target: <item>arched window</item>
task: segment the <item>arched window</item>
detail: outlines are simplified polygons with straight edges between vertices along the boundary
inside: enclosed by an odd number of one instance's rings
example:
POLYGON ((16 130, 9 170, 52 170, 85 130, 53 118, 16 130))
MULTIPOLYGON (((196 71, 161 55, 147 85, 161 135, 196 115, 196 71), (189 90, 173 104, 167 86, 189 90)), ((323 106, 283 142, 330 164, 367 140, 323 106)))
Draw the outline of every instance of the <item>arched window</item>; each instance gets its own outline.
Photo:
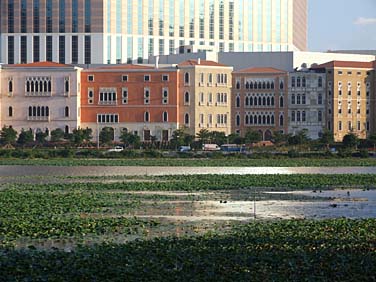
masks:
POLYGON ((40 81, 39 84, 39 91, 42 92, 43 92, 43 81, 40 81))
POLYGON ((295 122, 295 111, 292 111, 291 114, 291 121, 294 122, 295 122))
POLYGON ((282 80, 280 83, 280 88, 281 90, 284 89, 284 84, 282 80))
POLYGON ((249 98, 250 106, 253 106, 253 98, 251 97, 249 98))
POLYGON ((37 108, 37 116, 41 116, 41 109, 39 105, 37 108))
POLYGON ((8 109, 8 116, 11 117, 13 116, 13 108, 10 106, 8 109))
POLYGON ((236 83, 236 89, 240 89, 240 82, 238 80, 236 83))
POLYGON ((291 99, 291 104, 295 104, 295 94, 292 94, 291 99))
POLYGON ((291 82, 291 87, 295 87, 296 83, 295 77, 292 77, 291 82))
POLYGON ((265 106, 266 106, 266 97, 263 97, 263 101, 262 105, 265 106))
POLYGON ((69 117, 69 108, 67 105, 65 108, 65 117, 69 117))
MULTIPOLYGON (((250 123, 249 118, 249 117, 247 114, 245 117, 245 124, 248 125, 250 123)), ((240 116, 239 118, 239 125, 240 123, 240 116)))
POLYGON ((256 81, 254 84, 254 89, 258 89, 258 83, 256 81))
POLYGON ((274 89, 274 82, 272 82, 271 85, 271 89, 274 89))
POLYGON ((47 106, 45 111, 46 113, 47 118, 49 115, 49 107, 47 106))
POLYGON ((69 92, 69 80, 66 80, 65 83, 65 91, 66 93, 69 92))
POLYGON ((267 119, 267 124, 270 125, 270 116, 268 114, 267 119))
POLYGON ((8 92, 11 93, 13 92, 13 82, 11 79, 8 83, 8 92))
POLYGON ((302 87, 306 87, 306 79, 304 76, 302 79, 302 87))
POLYGON ((275 123, 275 119, 273 114, 271 117, 271 124, 273 125, 275 123))
POLYGON ((270 82, 268 80, 267 85, 267 89, 270 89, 270 82))
POLYGON ((257 122, 258 120, 257 121, 257 117, 258 116, 254 115, 253 120, 254 124, 255 124, 259 123, 257 122))
POLYGON ((185 104, 189 104, 190 102, 190 96, 189 92, 185 92, 184 97, 184 102, 185 104))
POLYGON ((299 77, 297 77, 297 87, 301 87, 301 78, 299 77))
POLYGON ((34 88, 35 92, 39 92, 39 84, 36 80, 36 82, 34 82, 35 86, 35 90, 34 88))
MULTIPOLYGON (((239 109, 240 105, 240 98, 238 95, 236 98, 236 107, 238 107, 239 109)), ((246 100, 248 98, 247 96, 246 100)))
POLYGON ((318 95, 318 104, 321 105, 322 105, 323 101, 323 96, 320 92, 318 95))
POLYGON ((263 82, 262 88, 265 89, 266 89, 266 82, 263 82))
POLYGON ((28 111, 28 115, 29 117, 33 116, 33 113, 32 108, 30 105, 28 111))
POLYGON ((274 97, 271 97, 271 105, 274 106, 275 102, 274 97))
POLYGON ((163 112, 163 116, 162 119, 163 117, 163 122, 168 122, 168 113, 167 112, 163 112))
POLYGON ((249 118, 249 122, 252 126, 253 122, 253 117, 251 114, 249 118))
POLYGON ((262 118, 263 124, 266 124, 266 117, 267 116, 263 115, 263 120, 262 118))
POLYGON ((150 116, 149 112, 145 112, 144 115, 144 120, 145 122, 149 122, 150 120, 150 116))
POLYGON ((35 106, 33 108, 33 115, 34 117, 37 116, 37 110, 35 106))
POLYGON ((261 89, 262 87, 262 83, 260 81, 258 84, 258 89, 261 89))
POLYGON ((254 87, 254 85, 252 81, 250 83, 250 89, 253 89, 254 87))
POLYGON ((259 116, 258 117, 258 124, 262 124, 262 119, 261 115, 259 116))
POLYGON ((184 116, 184 123, 185 125, 189 125, 190 121, 190 118, 188 113, 187 112, 184 116))
POLYGON ((48 92, 48 85, 47 81, 44 81, 44 85, 43 92, 48 92))
POLYGON ((280 106, 279 104, 280 108, 284 107, 284 100, 282 95, 280 98, 280 106))
POLYGON ((45 107, 41 107, 41 116, 43 116, 44 118, 45 114, 45 107))
POLYGON ((26 92, 30 92, 30 81, 27 81, 26 84, 26 92))
POLYGON ((257 106, 258 104, 258 102, 257 97, 254 97, 254 105, 257 106))
POLYGON ((185 72, 184 79, 184 83, 186 84, 190 84, 190 76, 188 72, 186 74, 185 72))
POLYGON ((270 98, 270 97, 267 97, 267 106, 270 106, 270 101, 271 103, 270 98))
POLYGON ((282 126, 284 125, 284 119, 283 115, 280 116, 279 125, 282 126))
POLYGON ((272 138, 272 134, 270 130, 267 130, 265 133, 265 139, 266 141, 270 141, 272 138))
MULTIPOLYGON (((250 104, 249 101, 251 100, 250 97, 247 96, 245 99, 245 105, 247 108, 250 104)), ((237 98, 238 98, 238 97, 237 96, 237 98)))
POLYGON ((51 87, 52 89, 51 85, 51 81, 48 81, 48 92, 51 92, 51 87))
POLYGON ((261 106, 262 104, 262 99, 260 96, 258 99, 258 105, 261 106))
POLYGON ((67 124, 65 127, 65 134, 69 134, 69 127, 67 124))
POLYGON ((245 85, 246 89, 249 89, 250 87, 250 85, 248 81, 247 81, 245 85))
POLYGON ((31 92, 34 92, 35 88, 34 81, 31 81, 31 86, 30 84, 31 88, 31 90, 30 88, 31 92))

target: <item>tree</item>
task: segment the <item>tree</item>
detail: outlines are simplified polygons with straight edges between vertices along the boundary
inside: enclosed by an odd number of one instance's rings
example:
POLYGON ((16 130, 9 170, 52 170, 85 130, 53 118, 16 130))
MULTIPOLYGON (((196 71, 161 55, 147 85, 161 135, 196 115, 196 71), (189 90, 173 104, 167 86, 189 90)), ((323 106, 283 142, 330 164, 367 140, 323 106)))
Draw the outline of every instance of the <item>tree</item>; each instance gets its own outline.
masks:
POLYGON ((201 145, 207 143, 209 140, 211 136, 211 132, 210 134, 209 130, 205 129, 201 129, 196 135, 197 138, 201 145))
POLYGON ((120 140, 124 143, 125 146, 130 146, 134 148, 139 148, 141 143, 140 137, 137 135, 130 133, 124 131, 120 136, 120 140))
POLYGON ((78 128, 80 129, 74 129, 72 133, 69 136, 70 141, 76 145, 77 146, 78 146, 84 143, 89 142, 92 138, 92 129, 88 128, 84 129, 78 128))
POLYGON ((302 130, 298 132, 294 135, 289 137, 288 140, 289 145, 302 145, 308 143, 310 140, 308 136, 308 130, 306 129, 302 129, 302 130))
POLYGON ((99 135, 99 139, 102 144, 110 145, 114 140, 114 129, 111 127, 103 127, 99 135))
POLYGON ((257 131, 250 129, 246 132, 245 137, 245 142, 248 143, 255 143, 261 141, 262 139, 261 133, 257 131))
POLYGON ((370 145, 375 149, 376 147, 376 134, 373 134, 371 135, 367 138, 370 145))
POLYGON ((37 132, 35 138, 38 143, 42 144, 46 142, 46 137, 49 135, 45 132, 39 131, 41 132, 37 132))
POLYGON ((273 132, 273 134, 272 139, 273 143, 277 144, 281 144, 287 142, 290 136, 287 134, 285 134, 279 131, 277 131, 273 132))
POLYGON ((5 126, 4 126, 1 131, 0 134, 0 142, 3 144, 14 144, 17 138, 17 131, 15 130, 10 126, 9 127, 5 126))
POLYGON ((319 140, 319 143, 324 147, 328 149, 329 149, 329 146, 334 143, 334 139, 333 134, 331 131, 325 129, 321 136, 319 140))
POLYGON ((239 144, 237 145, 243 144, 245 143, 245 139, 238 134, 231 134, 226 138, 228 138, 228 142, 231 144, 239 144))
POLYGON ((349 149, 353 149, 357 147, 359 144, 359 140, 357 136, 353 133, 348 133, 350 134, 345 135, 342 142, 344 147, 349 149))
POLYGON ((223 144, 227 143, 227 138, 224 132, 223 132, 214 131, 210 132, 210 140, 214 143, 219 145, 223 145, 223 144))
POLYGON ((61 141, 64 137, 64 135, 65 135, 63 130, 59 128, 56 129, 52 131, 51 132, 51 141, 53 142, 57 142, 61 141))
POLYGON ((17 142, 19 145, 23 146, 27 144, 27 143, 31 143, 34 139, 34 137, 31 128, 30 130, 26 130, 22 129, 18 137, 17 142))

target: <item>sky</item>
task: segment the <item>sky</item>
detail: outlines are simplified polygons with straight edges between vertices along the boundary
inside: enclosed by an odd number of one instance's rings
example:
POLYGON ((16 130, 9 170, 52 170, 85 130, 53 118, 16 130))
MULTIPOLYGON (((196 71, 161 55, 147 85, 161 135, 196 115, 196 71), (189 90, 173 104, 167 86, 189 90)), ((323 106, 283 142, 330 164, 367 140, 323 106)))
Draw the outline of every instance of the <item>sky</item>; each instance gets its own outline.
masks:
POLYGON ((308 26, 308 51, 346 50, 376 50, 376 0, 308 0, 308 26))

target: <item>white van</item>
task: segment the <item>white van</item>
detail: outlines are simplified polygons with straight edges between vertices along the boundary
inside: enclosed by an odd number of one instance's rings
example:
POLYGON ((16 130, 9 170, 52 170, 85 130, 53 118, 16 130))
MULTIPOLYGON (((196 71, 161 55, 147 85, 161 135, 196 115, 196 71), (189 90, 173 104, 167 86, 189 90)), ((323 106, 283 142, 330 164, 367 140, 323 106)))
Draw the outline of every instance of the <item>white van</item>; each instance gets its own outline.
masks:
POLYGON ((203 144, 202 149, 204 151, 219 151, 222 149, 216 144, 203 144))
POLYGON ((191 150, 191 147, 189 146, 180 146, 179 148, 179 152, 187 152, 191 150))

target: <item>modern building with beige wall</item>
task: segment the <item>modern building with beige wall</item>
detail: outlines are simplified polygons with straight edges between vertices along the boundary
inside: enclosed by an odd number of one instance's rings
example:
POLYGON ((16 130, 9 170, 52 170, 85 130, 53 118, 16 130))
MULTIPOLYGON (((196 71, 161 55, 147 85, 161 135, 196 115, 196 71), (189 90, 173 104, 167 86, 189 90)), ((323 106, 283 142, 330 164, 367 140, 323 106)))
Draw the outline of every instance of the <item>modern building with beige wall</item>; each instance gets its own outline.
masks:
POLYGON ((251 68, 233 72, 232 107, 231 113, 232 127, 232 131, 237 134, 244 136, 248 130, 259 131, 264 140, 271 140, 274 131, 278 131, 284 133, 288 133, 288 72, 272 68, 251 68))
POLYGON ((22 129, 27 130, 31 129, 34 134, 40 132, 45 132, 49 133, 53 130, 59 128, 68 133, 80 126, 80 75, 81 69, 77 67, 49 62, 41 62, 19 65, 2 65, 0 71, 0 77, 1 83, 0 94, 1 116, 0 114, 1 126, 12 126, 19 134, 22 129))
POLYGON ((335 141, 341 142, 344 136, 352 132, 356 134, 359 138, 364 139, 368 137, 374 130, 375 95, 374 90, 374 62, 353 62, 333 61, 316 67, 326 70, 327 106, 326 121, 327 119, 327 129, 333 132, 335 141))
POLYGON ((231 100, 232 74, 233 68, 211 61, 199 60, 188 60, 178 65, 180 72, 180 79, 179 94, 180 98, 179 111, 179 124, 184 126, 188 129, 188 133, 195 135, 202 129, 206 129, 210 131, 224 132, 228 136, 231 132, 231 100))
POLYGON ((0 38, 1 47, 0 62, 9 64, 18 63, 28 63, 38 61, 52 61, 71 64, 98 64, 134 62, 146 62, 149 56, 173 54, 179 46, 194 45, 197 50, 209 48, 219 52, 287 51, 307 49, 307 0, 1 0, 0 5, 0 38))

